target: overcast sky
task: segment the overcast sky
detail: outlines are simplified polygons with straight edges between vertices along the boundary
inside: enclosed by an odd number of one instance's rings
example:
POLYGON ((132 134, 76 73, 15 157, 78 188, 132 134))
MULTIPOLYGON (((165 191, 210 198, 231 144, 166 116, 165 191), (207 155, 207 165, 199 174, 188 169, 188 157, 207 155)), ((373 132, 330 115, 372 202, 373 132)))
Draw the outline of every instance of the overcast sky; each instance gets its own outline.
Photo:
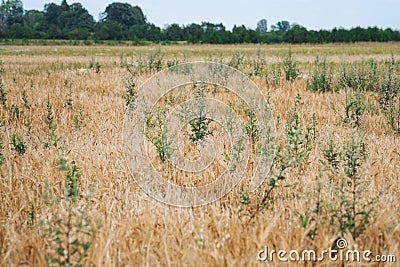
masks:
MULTIPOLYGON (((383 28, 389 27, 400 31, 400 0, 274 0, 198 0, 194 1, 186 0, 85 0, 78 1, 69 0, 68 3, 79 2, 98 20, 99 14, 104 11, 107 5, 113 2, 124 2, 140 6, 149 21, 161 27, 171 23, 188 24, 193 22, 198 23, 205 21, 216 23, 222 22, 229 30, 235 25, 244 25, 251 28, 255 28, 258 21, 264 18, 268 20, 268 27, 282 20, 287 20, 293 23, 295 22, 309 29, 331 29, 335 27, 349 28, 359 26, 363 27, 376 26, 383 28)), ((22 0, 25 10, 34 9, 43 10, 45 3, 53 2, 59 4, 62 0, 22 0)))

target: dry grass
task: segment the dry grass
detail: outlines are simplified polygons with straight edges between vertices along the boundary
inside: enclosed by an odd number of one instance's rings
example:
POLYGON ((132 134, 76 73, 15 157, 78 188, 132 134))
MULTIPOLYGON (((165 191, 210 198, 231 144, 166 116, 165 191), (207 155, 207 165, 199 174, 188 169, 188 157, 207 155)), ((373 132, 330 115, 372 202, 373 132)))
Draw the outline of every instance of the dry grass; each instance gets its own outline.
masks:
MULTIPOLYGON (((201 208, 174 208, 160 203, 145 195, 136 184, 126 165, 122 145, 122 126, 125 110, 125 84, 126 70, 120 67, 121 55, 149 48, 113 47, 89 47, 65 48, 69 51, 76 50, 75 54, 63 54, 64 47, 10 47, 0 49, 4 66, 3 82, 7 95, 9 107, 15 105, 25 112, 16 120, 9 111, 0 106, 0 119, 6 122, 0 133, 3 140, 5 161, 1 168, 0 191, 0 266, 44 266, 52 247, 43 237, 39 222, 47 219, 51 210, 44 202, 45 178, 53 188, 56 196, 63 197, 65 174, 59 170, 58 159, 64 155, 69 161, 75 160, 82 173, 81 191, 88 191, 91 184, 94 190, 89 207, 90 217, 102 219, 102 226, 96 235, 84 265, 109 266, 253 266, 265 264, 256 261, 257 252, 267 246, 271 249, 290 249, 330 248, 337 235, 328 227, 322 227, 314 240, 310 240, 299 221, 298 212, 302 213, 314 203, 315 181, 321 169, 319 148, 316 144, 302 173, 289 175, 288 182, 301 182, 297 187, 278 189, 274 209, 261 212, 248 224, 247 210, 251 210, 261 197, 266 185, 251 197, 251 205, 240 208, 240 190, 248 188, 248 180, 217 202, 201 208), (47 101, 51 104, 60 145, 66 147, 64 152, 56 148, 44 149, 43 144, 47 139, 48 128, 45 122, 47 101), (11 150, 11 134, 23 137, 28 149, 23 156, 11 150), (93 56, 101 65, 100 74, 86 68, 93 56), (31 110, 23 109, 21 98, 24 89, 31 105, 31 110), (80 129, 74 128, 74 119, 81 112, 84 116, 80 129), (34 222, 30 223, 31 202, 37 197, 34 222), (68 83, 72 86, 72 108, 67 107, 68 83), (29 137, 25 124, 29 117, 32 127, 29 137), (29 55, 19 51, 32 51, 29 55)), ((399 262, 400 236, 400 138, 386 128, 382 113, 366 113, 363 122, 368 153, 368 165, 364 177, 369 183, 362 197, 367 200, 377 195, 386 184, 392 185, 378 198, 373 217, 365 232, 355 240, 346 235, 351 247, 371 251, 375 254, 393 254, 399 262)), ((305 121, 315 112, 318 123, 319 142, 325 142, 330 131, 334 131, 341 143, 349 138, 352 131, 342 120, 345 102, 345 91, 323 94, 306 91, 306 80, 298 79, 292 84, 282 81, 279 86, 267 86, 264 79, 253 78, 273 106, 273 114, 281 117, 277 126, 278 136, 284 137, 286 113, 292 107, 296 95, 300 93, 303 103, 299 110, 300 120, 305 121)), ((312 62, 317 51, 329 51, 327 61, 340 62, 350 60, 355 61, 368 58, 388 58, 392 52, 398 58, 398 44, 364 44, 343 46, 297 46, 292 49, 301 62, 312 62)), ((231 47, 219 46, 178 46, 161 48, 167 59, 186 52, 189 60, 205 59, 205 55, 212 54, 229 62, 232 52, 239 51, 252 56, 257 47, 247 45, 231 47)), ((280 50, 266 59, 276 63, 287 47, 273 46, 266 51, 280 50)), ((150 76, 149 72, 138 76, 138 85, 150 76)), ((332 197, 327 189, 321 197, 328 200, 332 197)), ((370 266, 393 266, 397 265, 371 263, 370 266)), ((323 262, 316 266, 332 266, 332 262, 323 262)), ((282 266, 278 261, 268 266, 282 266)), ((311 261, 300 265, 312 266, 311 261)), ((292 262, 285 266, 299 265, 292 262)))

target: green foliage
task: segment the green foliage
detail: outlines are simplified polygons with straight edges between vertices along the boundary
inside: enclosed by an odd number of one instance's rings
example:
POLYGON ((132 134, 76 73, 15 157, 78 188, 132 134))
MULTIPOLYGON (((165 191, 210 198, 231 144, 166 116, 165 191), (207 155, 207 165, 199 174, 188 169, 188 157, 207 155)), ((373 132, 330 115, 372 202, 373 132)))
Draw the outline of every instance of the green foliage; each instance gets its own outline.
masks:
POLYGON ((314 63, 314 68, 311 77, 307 82, 307 89, 316 92, 326 92, 331 91, 331 84, 332 82, 330 72, 329 74, 327 67, 326 60, 325 58, 321 61, 318 56, 317 56, 314 63))
POLYGON ((31 225, 33 225, 35 223, 36 217, 36 212, 37 198, 38 197, 34 196, 31 202, 31 208, 29 214, 29 220, 28 224, 31 225))
POLYGON ((126 95, 124 95, 124 99, 126 99, 126 107, 128 107, 133 110, 135 102, 137 93, 136 88, 136 84, 135 80, 136 74, 135 76, 136 71, 134 67, 129 65, 126 65, 129 73, 129 76, 127 80, 125 81, 126 95))
POLYGON ((356 90, 367 91, 367 90, 372 91, 376 91, 378 87, 380 74, 378 70, 376 61, 372 59, 366 62, 364 60, 360 63, 354 64, 356 63, 350 64, 342 64, 341 71, 339 78, 339 83, 342 88, 351 88, 356 90))
POLYGON ((26 92, 24 89, 22 92, 22 96, 21 98, 23 102, 24 106, 26 110, 30 110, 31 106, 27 97, 26 92))
POLYGON ((361 174, 363 165, 366 158, 366 149, 364 141, 364 137, 357 138, 354 134, 351 139, 344 144, 342 152, 343 176, 341 176, 337 190, 339 191, 337 196, 339 205, 333 206, 331 211, 338 224, 339 230, 342 235, 348 230, 352 235, 356 239, 366 228, 369 223, 369 219, 372 211, 373 211, 373 205, 370 205, 369 201, 365 201, 361 202, 362 198, 360 196, 365 189, 362 185, 366 183, 361 174), (360 204, 362 203, 367 203, 369 204, 360 204))
POLYGON ((11 114, 12 112, 12 117, 16 120, 18 121, 21 117, 24 112, 16 105, 12 104, 12 106, 10 108, 11 114))
MULTIPOLYGON (((290 173, 296 173, 301 172, 301 168, 306 164, 310 153, 314 145, 313 139, 307 130, 307 128, 302 125, 299 119, 298 108, 302 104, 300 96, 298 95, 295 100, 294 107, 288 114, 286 129, 286 141, 284 145, 278 145, 277 140, 273 137, 269 137, 269 142, 274 142, 275 144, 274 148, 276 153, 275 159, 272 170, 267 178, 268 183, 263 198, 258 204, 256 209, 251 212, 249 222, 260 212, 262 208, 271 208, 275 202, 274 193, 278 187, 282 187, 284 182, 290 173)), ((315 123, 312 125, 316 125, 316 121, 315 123)))
POLYGON ((159 159, 163 162, 171 156, 174 149, 172 147, 172 140, 169 135, 169 131, 166 124, 167 124, 165 112, 162 109, 158 108, 153 113, 149 114, 146 125, 146 131, 145 133, 148 140, 154 145, 159 156, 159 159))
POLYGON ((46 141, 43 145, 43 148, 47 149, 51 147, 52 146, 56 148, 57 148, 60 140, 57 135, 55 131, 55 128, 51 128, 50 133, 48 133, 48 137, 47 142, 46 141))
POLYGON ((96 59, 92 58, 89 64, 88 68, 92 70, 92 69, 96 71, 94 72, 97 74, 99 74, 101 70, 101 64, 98 62, 94 60, 96 59))
POLYGON ((45 119, 45 121, 50 131, 48 134, 48 136, 47 140, 43 145, 44 148, 47 149, 51 147, 52 146, 56 148, 57 148, 60 140, 57 134, 56 133, 56 126, 54 123, 54 119, 53 114, 52 107, 49 101, 48 100, 46 107, 46 111, 47 111, 45 119))
POLYGON ((67 98, 65 105, 69 108, 71 109, 73 105, 72 88, 72 84, 67 80, 65 80, 64 83, 64 85, 68 91, 67 98))
POLYGON ((267 63, 265 57, 265 56, 262 52, 260 47, 258 47, 256 51, 256 53, 253 59, 253 63, 252 64, 253 68, 253 72, 251 74, 250 72, 250 77, 255 76, 262 77, 266 75, 266 71, 267 63))
POLYGON ((298 62, 296 61, 292 52, 290 48, 288 52, 286 55, 283 60, 282 65, 285 75, 285 79, 290 82, 292 82, 297 78, 299 73, 298 66, 298 62))
POLYGON ((309 198, 315 197, 314 205, 314 209, 307 208, 300 216, 302 227, 309 229, 308 236, 313 240, 318 233, 318 228, 322 225, 326 225, 330 227, 332 234, 343 236, 347 233, 351 234, 353 239, 358 238, 367 228, 373 215, 374 208, 380 195, 387 189, 387 186, 382 186, 381 190, 376 196, 365 199, 361 197, 364 193, 369 182, 363 175, 366 167, 367 155, 366 145, 363 136, 359 137, 354 133, 341 147, 337 142, 332 133, 328 138, 327 144, 322 147, 324 158, 321 162, 323 164, 323 168, 316 182, 316 189, 309 198), (326 191, 332 196, 331 200, 322 200, 321 194, 326 191), (330 183, 322 179, 323 175, 328 175, 330 183))
POLYGON ((193 143, 197 143, 204 140, 207 136, 212 135, 212 130, 208 128, 212 120, 209 118, 207 118, 207 112, 205 108, 204 101, 203 96, 204 98, 204 89, 205 91, 204 85, 197 86, 195 83, 192 88, 195 90, 196 102, 197 108, 195 108, 196 112, 197 113, 193 114, 194 119, 189 121, 190 129, 189 133, 189 138, 193 143))
POLYGON ((11 142, 12 148, 10 149, 16 151, 19 155, 23 155, 26 151, 27 147, 25 143, 24 142, 22 136, 20 139, 16 134, 12 134, 11 137, 12 144, 11 142))
POLYGON ((101 226, 101 221, 94 222, 88 211, 89 200, 91 196, 90 192, 84 200, 79 188, 80 185, 79 180, 81 176, 80 170, 74 161, 71 162, 72 166, 69 168, 65 159, 61 158, 59 161, 60 165, 60 170, 66 171, 66 184, 65 199, 61 200, 54 198, 52 190, 47 181, 45 181, 46 188, 45 203, 51 208, 51 214, 48 220, 39 222, 44 232, 44 236, 51 246, 47 258, 49 266, 82 266, 88 262, 84 261, 88 258, 90 248, 94 240, 97 231, 101 226))
POLYGON ((254 146, 260 138, 260 127, 259 127, 257 118, 254 110, 250 109, 246 109, 246 114, 248 118, 244 125, 245 132, 250 139, 252 145, 254 146))
POLYGON ((4 72, 3 65, 2 61, 0 59, 0 101, 4 108, 6 108, 7 98, 7 94, 4 87, 3 83, 3 79, 2 74, 4 72))
POLYGON ((85 117, 84 113, 82 109, 81 108, 76 116, 74 116, 73 120, 75 130, 76 129, 80 129, 85 119, 85 117))
POLYGON ((240 43, 326 43, 330 42, 347 43, 371 41, 377 42, 400 41, 399 31, 388 28, 380 29, 376 27, 344 29, 320 30, 308 30, 299 24, 292 24, 288 21, 280 21, 271 26, 271 30, 267 31, 268 27, 266 19, 258 21, 256 30, 242 26, 234 26, 232 30, 227 30, 225 26, 221 23, 202 22, 201 24, 191 23, 185 26, 174 23, 167 25, 162 29, 147 20, 145 15, 140 7, 125 3, 118 2, 110 3, 100 15, 100 19, 96 22, 93 17, 80 2, 69 4, 64 0, 60 5, 54 3, 46 3, 43 11, 31 10, 23 10, 22 0, 5 0, 0 6, 0 38, 9 38, 13 43, 17 38, 22 39, 22 44, 28 44, 39 39, 48 39, 57 40, 62 39, 71 40, 70 44, 76 45, 80 42, 76 40, 84 40, 84 44, 101 43, 105 40, 119 42, 123 40, 135 45, 151 42, 167 44, 180 42, 221 44, 240 43))
POLYGON ((396 132, 400 135, 400 83, 397 77, 395 67, 395 61, 393 56, 390 61, 386 62, 386 68, 379 90, 379 101, 380 107, 390 128, 396 132))
POLYGON ((248 192, 244 191, 240 191, 240 203, 243 205, 249 205, 251 202, 249 197, 248 192))
POLYGON ((66 187, 67 193, 65 194, 69 197, 71 197, 74 202, 79 196, 79 179, 81 175, 80 171, 74 160, 70 163, 72 164, 72 168, 67 171, 66 180, 66 187))
POLYGON ((154 72, 159 71, 163 68, 164 64, 164 55, 161 50, 159 46, 158 48, 150 51, 144 55, 140 54, 137 57, 133 67, 131 70, 134 70, 134 74, 141 74, 149 72, 154 72))
POLYGON ((29 138, 31 136, 32 124, 32 123, 30 118, 28 118, 26 122, 24 124, 25 128, 26 126, 27 133, 26 133, 29 138))
POLYGON ((50 131, 51 130, 55 128, 52 107, 49 101, 48 101, 46 105, 46 109, 47 113, 46 114, 45 121, 50 131))
POLYGON ((340 164, 340 158, 341 154, 340 150, 336 147, 336 140, 333 134, 331 134, 328 139, 327 143, 322 149, 323 154, 325 159, 327 163, 326 166, 328 166, 330 170, 334 173, 338 171, 340 164))
POLYGON ((5 158, 3 154, 3 148, 4 150, 3 144, 3 140, 1 136, 0 139, 0 169, 3 164, 5 160, 5 158))
POLYGON ((352 127, 360 127, 362 122, 362 118, 364 113, 366 109, 365 92, 364 90, 358 90, 348 89, 346 95, 345 117, 344 120, 345 123, 352 127))

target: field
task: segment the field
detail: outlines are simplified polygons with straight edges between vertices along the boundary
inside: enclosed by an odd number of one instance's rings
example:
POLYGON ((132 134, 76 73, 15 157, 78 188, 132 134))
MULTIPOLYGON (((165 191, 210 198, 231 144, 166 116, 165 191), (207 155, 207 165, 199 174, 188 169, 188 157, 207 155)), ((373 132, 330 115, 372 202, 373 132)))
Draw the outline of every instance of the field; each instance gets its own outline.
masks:
MULTIPOLYGON (((0 266, 45 266, 49 265, 120 266, 399 266, 400 256, 400 43, 357 43, 330 45, 191 45, 157 46, 0 46, 1 71, 0 96, 0 266), (192 61, 211 61, 226 64, 242 71, 258 86, 271 107, 277 137, 271 139, 276 149, 276 157, 264 182, 254 193, 250 189, 250 179, 246 178, 220 200, 201 207, 185 208, 169 206, 154 199, 141 190, 128 168, 123 145, 123 125, 125 113, 141 85, 156 72, 169 66, 192 61), (371 261, 330 260, 328 255, 322 260, 280 262, 275 251, 272 262, 263 256, 272 251, 311 250, 320 251, 338 247, 338 240, 345 241, 347 250, 371 251, 371 261), (380 263, 375 255, 382 255, 380 263)), ((156 122, 147 134, 153 164, 168 180, 173 172, 170 166, 163 166, 169 157, 156 122)), ((250 109, 233 108, 242 119, 254 152, 245 167, 249 177, 253 172, 254 156, 260 146, 259 132, 250 109)), ((214 179, 210 173, 188 182, 192 186, 214 179)), ((230 102, 229 94, 207 92, 207 96, 230 102)), ((234 156, 228 153, 217 157, 223 167, 234 156)), ((189 156, 197 149, 186 139, 189 156)), ((160 108, 168 108, 170 104, 161 104, 160 108)), ((176 101, 180 96, 169 96, 176 101)), ((215 125, 217 132, 224 132, 215 125)), ((181 184, 186 181, 172 181, 181 184)))

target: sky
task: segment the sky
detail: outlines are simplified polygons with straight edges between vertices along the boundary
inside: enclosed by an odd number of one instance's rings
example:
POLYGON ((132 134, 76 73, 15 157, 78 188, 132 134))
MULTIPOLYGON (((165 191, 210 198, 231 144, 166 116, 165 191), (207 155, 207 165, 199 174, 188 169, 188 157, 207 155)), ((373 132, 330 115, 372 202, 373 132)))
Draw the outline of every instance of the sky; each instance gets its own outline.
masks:
MULTIPOLYGON (((267 19, 269 27, 279 21, 286 20, 292 23, 300 24, 310 30, 329 29, 342 27, 348 29, 358 26, 364 27, 375 26, 382 28, 390 28, 400 30, 400 0, 273 0, 198 0, 194 1, 184 0, 67 0, 68 4, 79 2, 98 20, 100 12, 104 12, 107 5, 113 2, 124 2, 141 7, 148 21, 160 27, 164 27, 169 24, 176 23, 183 25, 194 23, 200 23, 204 21, 215 23, 223 23, 229 31, 235 25, 244 25, 249 28, 255 28, 258 21, 262 19, 267 19)), ((60 4, 62 0, 22 0, 25 9, 43 10, 45 4, 51 2, 60 4)))

